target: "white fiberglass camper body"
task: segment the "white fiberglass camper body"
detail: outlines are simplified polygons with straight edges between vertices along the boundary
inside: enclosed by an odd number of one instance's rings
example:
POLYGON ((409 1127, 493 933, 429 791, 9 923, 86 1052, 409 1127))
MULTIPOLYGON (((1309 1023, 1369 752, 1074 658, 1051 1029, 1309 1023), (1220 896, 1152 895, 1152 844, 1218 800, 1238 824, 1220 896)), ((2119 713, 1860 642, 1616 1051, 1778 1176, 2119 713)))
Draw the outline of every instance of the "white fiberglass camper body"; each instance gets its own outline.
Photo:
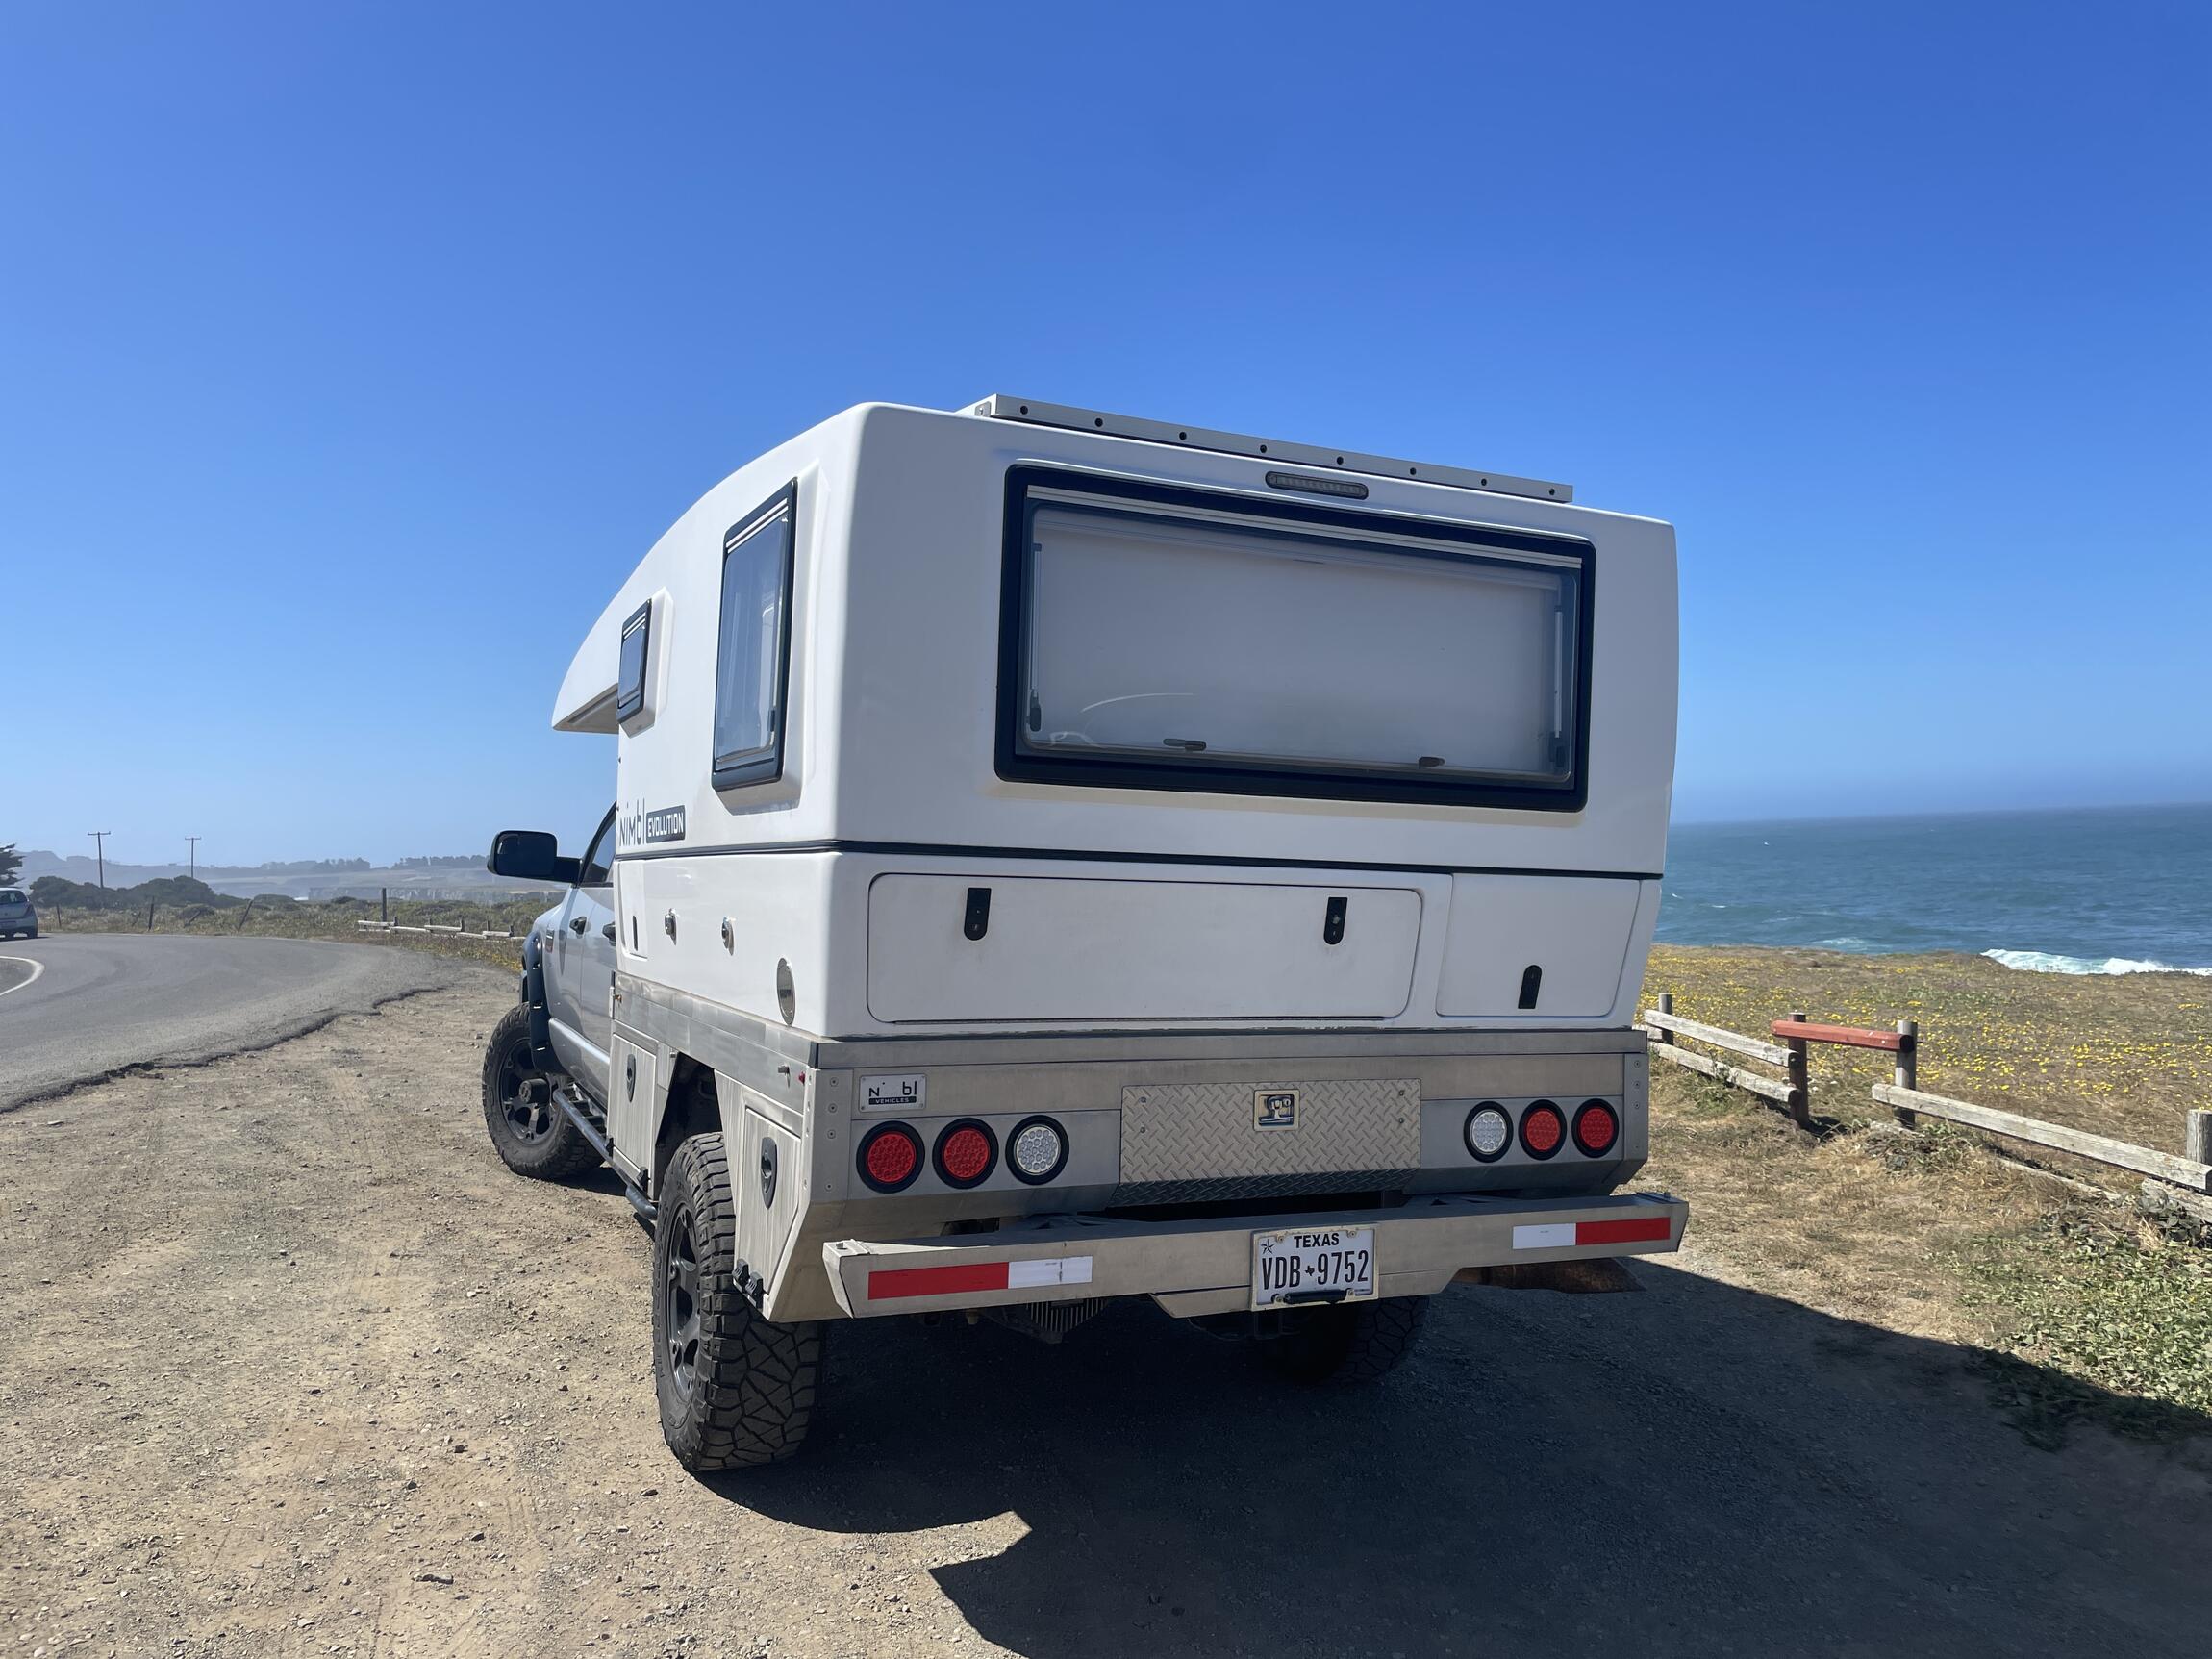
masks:
MULTIPOLYGON (((554 709, 561 729, 618 733, 604 1088, 563 1091, 665 1234, 684 1143, 718 1134, 743 1301, 766 1328, 892 1312, 974 1311, 1054 1334, 1108 1296, 1145 1295, 1178 1316, 1249 1322, 1287 1351, 1348 1353, 1393 1303, 1403 1314, 1463 1270, 1673 1248, 1684 1210, 1662 1195, 1615 1195, 1646 1157, 1646 1052, 1631 1018, 1659 900, 1675 729, 1675 568, 1670 525, 1573 505, 1566 487, 996 398, 957 413, 863 405, 811 429, 717 484, 641 560, 578 650, 554 709)), ((683 1295, 667 1290, 656 1327, 684 1325, 683 1295)), ((670 1430, 689 1462, 757 1460, 697 1448, 670 1430)))

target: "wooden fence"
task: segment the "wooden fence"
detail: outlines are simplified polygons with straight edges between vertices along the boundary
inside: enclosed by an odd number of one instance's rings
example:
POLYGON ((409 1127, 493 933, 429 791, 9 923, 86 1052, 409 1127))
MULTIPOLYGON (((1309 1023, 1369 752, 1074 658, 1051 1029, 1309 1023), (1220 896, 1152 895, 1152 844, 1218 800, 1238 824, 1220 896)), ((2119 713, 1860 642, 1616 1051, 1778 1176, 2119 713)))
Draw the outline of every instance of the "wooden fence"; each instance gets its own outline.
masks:
POLYGON ((441 934, 497 940, 512 940, 519 937, 512 926, 496 929, 469 929, 458 924, 404 924, 388 921, 358 919, 356 929, 391 933, 441 934))
POLYGON ((1886 1051, 1895 1056, 1893 1082, 1873 1084, 1871 1096, 1910 1127, 1920 1117, 1931 1117, 2149 1177, 2181 1192, 2176 1201, 2203 1220, 2212 1216, 2212 1111, 2188 1111, 2183 1152, 2177 1155, 1918 1089, 1917 1080, 1918 1029, 1915 1021, 1902 1020, 1892 1030, 1813 1023, 1799 1011, 1771 1024, 1771 1041, 1675 1016, 1672 993, 1661 993, 1658 1008, 1644 1012, 1641 1022, 1653 1039, 1653 1055, 1781 1105, 1798 1123, 1811 1127, 1807 1045, 1818 1043, 1886 1051), (1782 1069, 1777 1078, 1681 1046, 1684 1038, 1782 1069))

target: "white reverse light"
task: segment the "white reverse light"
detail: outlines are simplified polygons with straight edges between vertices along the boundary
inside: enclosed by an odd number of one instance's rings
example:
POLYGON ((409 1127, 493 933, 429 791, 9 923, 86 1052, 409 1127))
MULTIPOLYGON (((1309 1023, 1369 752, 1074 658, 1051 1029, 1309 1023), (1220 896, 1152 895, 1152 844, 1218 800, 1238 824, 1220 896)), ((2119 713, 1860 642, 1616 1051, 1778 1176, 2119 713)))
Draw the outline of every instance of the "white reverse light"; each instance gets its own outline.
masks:
POLYGON ((1068 1158, 1068 1140, 1059 1125, 1048 1119, 1037 1118, 1018 1126, 1007 1145, 1008 1165, 1018 1179, 1030 1184, 1041 1184, 1057 1176, 1068 1158))
POLYGON ((1495 1103, 1485 1103, 1472 1110, 1466 1121, 1464 1133, 1469 1151, 1477 1159, 1486 1162, 1496 1159, 1505 1151, 1511 1140, 1511 1122, 1503 1109, 1495 1103))

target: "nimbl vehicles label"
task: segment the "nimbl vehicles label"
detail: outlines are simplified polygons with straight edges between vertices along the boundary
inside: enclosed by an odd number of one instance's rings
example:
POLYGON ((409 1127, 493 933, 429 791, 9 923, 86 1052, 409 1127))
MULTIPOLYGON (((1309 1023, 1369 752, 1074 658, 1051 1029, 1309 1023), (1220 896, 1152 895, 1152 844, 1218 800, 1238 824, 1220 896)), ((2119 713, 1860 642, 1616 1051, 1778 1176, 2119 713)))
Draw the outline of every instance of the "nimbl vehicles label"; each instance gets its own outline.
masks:
POLYGON ((640 805, 625 809, 617 821, 617 842, 623 846, 647 845, 684 841, 687 833, 687 810, 680 805, 648 810, 640 805))

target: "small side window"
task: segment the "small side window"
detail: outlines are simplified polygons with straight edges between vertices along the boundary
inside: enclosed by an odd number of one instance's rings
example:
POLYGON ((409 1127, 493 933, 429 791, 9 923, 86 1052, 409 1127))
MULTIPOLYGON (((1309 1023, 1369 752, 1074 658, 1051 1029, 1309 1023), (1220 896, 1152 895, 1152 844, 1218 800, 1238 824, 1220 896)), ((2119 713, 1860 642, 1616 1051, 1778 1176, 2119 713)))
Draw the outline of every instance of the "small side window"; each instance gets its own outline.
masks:
POLYGON ((713 765, 713 786, 722 788, 771 781, 780 777, 788 684, 791 597, 793 570, 795 483, 732 527, 725 537, 721 576, 713 765))
POLYGON ((645 700, 645 685, 652 606, 649 600, 638 608, 624 623, 620 641, 616 709, 617 720, 626 720, 642 711, 645 700))

